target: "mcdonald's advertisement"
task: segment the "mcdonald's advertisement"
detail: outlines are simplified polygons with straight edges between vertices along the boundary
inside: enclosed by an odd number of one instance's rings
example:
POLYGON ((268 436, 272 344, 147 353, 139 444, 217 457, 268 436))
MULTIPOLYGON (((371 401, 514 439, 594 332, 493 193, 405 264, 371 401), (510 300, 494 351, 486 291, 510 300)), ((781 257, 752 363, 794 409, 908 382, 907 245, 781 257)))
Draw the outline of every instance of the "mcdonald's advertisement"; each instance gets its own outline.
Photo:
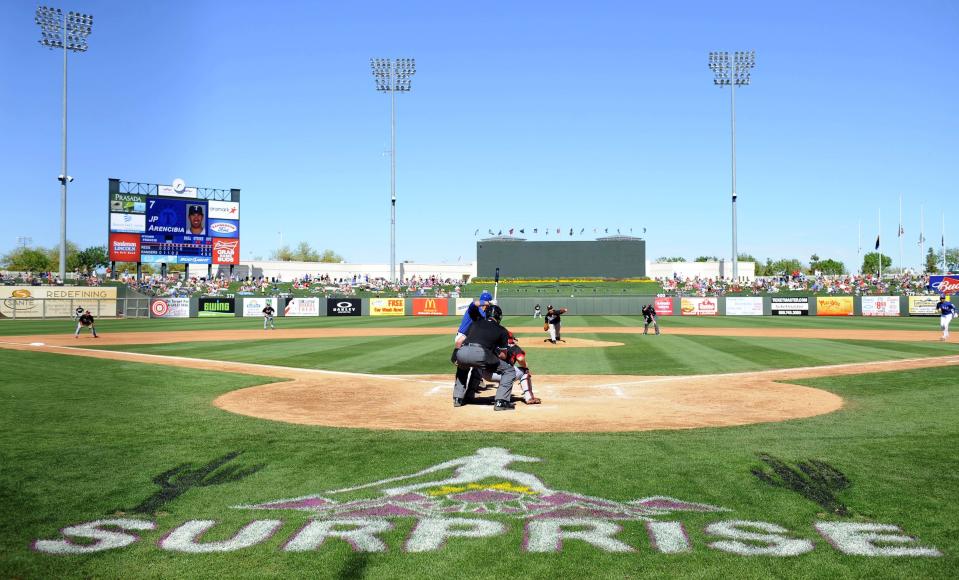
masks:
POLYGON ((449 315, 448 300, 435 298, 413 298, 413 316, 445 316, 449 315))

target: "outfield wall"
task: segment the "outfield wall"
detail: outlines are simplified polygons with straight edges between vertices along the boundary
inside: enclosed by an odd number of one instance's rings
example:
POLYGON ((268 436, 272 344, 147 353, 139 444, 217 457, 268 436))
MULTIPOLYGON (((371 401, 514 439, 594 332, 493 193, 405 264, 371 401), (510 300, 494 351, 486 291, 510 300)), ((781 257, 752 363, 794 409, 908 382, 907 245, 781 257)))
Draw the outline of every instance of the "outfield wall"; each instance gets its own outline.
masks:
MULTIPOLYGON (((507 316, 532 316, 537 304, 543 313, 549 305, 567 308, 570 315, 615 315, 638 316, 645 304, 653 304, 659 316, 885 316, 936 316, 936 296, 905 297, 898 296, 740 297, 680 297, 631 296, 627 297, 581 297, 561 298, 511 297, 499 299, 499 303, 507 316)), ((348 317, 371 316, 385 319, 408 316, 458 316, 463 314, 471 298, 391 298, 249 297, 232 297, 168 298, 153 298, 150 305, 151 317, 203 318, 212 317, 261 317, 263 308, 269 300, 278 317, 320 317, 325 316, 348 317)))

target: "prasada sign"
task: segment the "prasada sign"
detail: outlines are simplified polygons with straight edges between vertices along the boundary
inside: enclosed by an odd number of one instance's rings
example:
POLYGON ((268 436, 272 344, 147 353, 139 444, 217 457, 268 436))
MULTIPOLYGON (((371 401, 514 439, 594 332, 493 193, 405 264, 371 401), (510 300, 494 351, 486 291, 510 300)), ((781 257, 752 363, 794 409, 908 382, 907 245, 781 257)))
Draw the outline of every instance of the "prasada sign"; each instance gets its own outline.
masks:
MULTIPOLYGON (((404 552, 431 552, 443 550, 449 538, 483 539, 508 534, 510 520, 523 520, 523 553, 559 553, 569 541, 584 543, 604 552, 632 553, 638 550, 619 537, 623 522, 643 522, 653 550, 665 554, 687 554, 695 549, 683 523, 675 518, 683 512, 716 513, 730 512, 729 508, 659 496, 621 502, 548 488, 537 476, 511 467, 514 463, 539 462, 539 458, 517 455, 504 448, 480 448, 471 456, 459 457, 410 474, 312 495, 234 506, 234 509, 274 512, 304 511, 310 516, 306 523, 290 534, 278 549, 283 552, 313 551, 333 542, 346 542, 357 552, 387 552, 390 548, 381 536, 395 528, 394 518, 416 518, 416 522, 400 547, 404 552), (369 489, 378 492, 376 497, 355 497, 369 494, 369 489)), ((810 526, 840 554, 881 557, 941 557, 937 549, 922 544, 895 525, 845 521, 817 521, 810 526)), ((745 556, 795 556, 814 551, 816 544, 774 523, 726 518, 704 526, 708 549, 745 556)), ((107 518, 65 527, 61 538, 35 540, 32 547, 38 552, 61 555, 82 554, 121 549, 141 542, 137 532, 157 530, 155 521, 129 518, 107 518)), ((216 520, 192 519, 169 530, 156 544, 160 550, 185 553, 225 553, 252 548, 270 539, 285 526, 285 521, 273 517, 250 520, 226 539, 203 541, 202 537, 218 526, 216 520)), ((215 534, 224 538, 223 529, 215 534)))

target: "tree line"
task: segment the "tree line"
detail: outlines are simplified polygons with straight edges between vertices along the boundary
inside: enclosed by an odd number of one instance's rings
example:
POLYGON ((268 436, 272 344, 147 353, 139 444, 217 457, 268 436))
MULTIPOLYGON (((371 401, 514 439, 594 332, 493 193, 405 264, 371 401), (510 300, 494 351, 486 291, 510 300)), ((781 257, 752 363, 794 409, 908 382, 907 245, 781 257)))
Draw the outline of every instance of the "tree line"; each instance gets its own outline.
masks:
MULTIPOLYGON (((763 262, 748 253, 738 255, 738 260, 756 263, 755 276, 769 276, 788 275, 797 272, 806 274, 841 275, 849 273, 843 261, 821 257, 813 253, 807 264, 796 258, 782 258, 775 260, 768 258, 763 262)), ((879 271, 881 255, 882 271, 886 272, 892 267, 893 261, 890 255, 877 252, 865 253, 859 272, 865 274, 874 274, 879 271)), ((943 272, 943 252, 930 247, 926 255, 923 272, 927 274, 938 274, 943 272)), ((950 272, 959 271, 959 248, 948 248, 945 252, 945 271, 950 272)), ((659 258, 657 262, 688 262, 686 258, 679 256, 665 256, 659 258)), ((719 261, 717 256, 699 256, 692 261, 697 262, 719 261)))
MULTIPOLYGON (((50 272, 59 270, 59 256, 60 246, 56 245, 48 248, 40 246, 21 246, 0 257, 0 265, 3 269, 13 271, 38 272, 50 272)), ((66 270, 72 272, 78 272, 86 274, 92 273, 98 268, 107 266, 109 260, 106 246, 92 246, 82 249, 75 243, 68 241, 66 247, 66 270)))

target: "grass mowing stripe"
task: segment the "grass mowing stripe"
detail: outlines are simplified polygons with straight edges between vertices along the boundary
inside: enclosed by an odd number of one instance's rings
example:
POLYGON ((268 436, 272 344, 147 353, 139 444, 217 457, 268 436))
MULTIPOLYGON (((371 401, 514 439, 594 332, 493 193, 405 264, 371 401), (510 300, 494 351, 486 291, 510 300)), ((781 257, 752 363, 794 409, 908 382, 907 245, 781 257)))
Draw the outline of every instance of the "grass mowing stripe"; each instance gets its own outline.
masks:
MULTIPOLYGON (((785 368, 957 354, 954 344, 931 342, 927 343, 778 338, 665 335, 657 336, 589 334, 582 337, 624 343, 617 347, 561 349, 529 348, 531 367, 536 374, 609 374, 666 375, 710 374, 737 371, 785 368)), ((101 347, 105 349, 268 364, 301 368, 320 368, 340 371, 391 374, 451 373, 449 336, 432 336, 300 339, 182 343, 101 347)), ((538 339, 530 337, 521 342, 527 346, 538 339)))
POLYGON ((840 394, 851 403, 838 413, 783 423, 691 431, 626 434, 499 434, 393 433, 301 427, 231 415, 208 405, 218 393, 258 382, 255 377, 119 362, 0 350, 0 363, 6 371, 0 384, 0 422, 6 427, 0 445, 0 494, 6 507, 0 522, 0 569, 6 577, 119 577, 138 569, 156 577, 331 576, 360 569, 366 577, 619 577, 645 578, 715 576, 954 578, 959 551, 957 459, 959 400, 955 395, 959 367, 819 379, 802 382, 840 394), (490 446, 506 447, 545 461, 519 467, 557 488, 620 501, 657 494, 717 504, 735 510, 728 515, 684 514, 694 552, 675 557, 651 549, 641 522, 623 522, 620 537, 639 550, 633 554, 607 554, 582 542, 570 541, 559 555, 531 555, 521 551, 522 525, 507 520, 508 534, 486 540, 453 539, 439 552, 417 555, 403 553, 402 545, 413 524, 408 518, 395 519, 396 529, 384 536, 390 551, 359 557, 341 542, 333 542, 307 554, 286 554, 278 547, 309 518, 305 513, 248 513, 229 506, 344 487, 413 471, 490 446), (812 521, 837 518, 789 490, 767 486, 750 474, 761 450, 790 461, 817 458, 839 467, 854 484, 838 496, 855 513, 851 521, 892 523, 945 552, 945 558, 871 558, 841 556, 811 530, 812 521), (233 449, 243 450, 241 465, 264 464, 265 468, 240 482, 193 489, 164 507, 156 529, 132 547, 88 556, 52 557, 29 550, 33 538, 56 538, 60 527, 103 517, 135 504, 157 489, 150 478, 181 463, 202 463, 233 449), (726 518, 774 522, 817 544, 814 552, 797 558, 745 558, 708 549, 704 525, 726 518), (209 538, 225 538, 251 519, 276 516, 287 522, 279 534, 261 546, 226 555, 188 556, 159 551, 155 541, 187 519, 214 518, 222 524, 209 538))

